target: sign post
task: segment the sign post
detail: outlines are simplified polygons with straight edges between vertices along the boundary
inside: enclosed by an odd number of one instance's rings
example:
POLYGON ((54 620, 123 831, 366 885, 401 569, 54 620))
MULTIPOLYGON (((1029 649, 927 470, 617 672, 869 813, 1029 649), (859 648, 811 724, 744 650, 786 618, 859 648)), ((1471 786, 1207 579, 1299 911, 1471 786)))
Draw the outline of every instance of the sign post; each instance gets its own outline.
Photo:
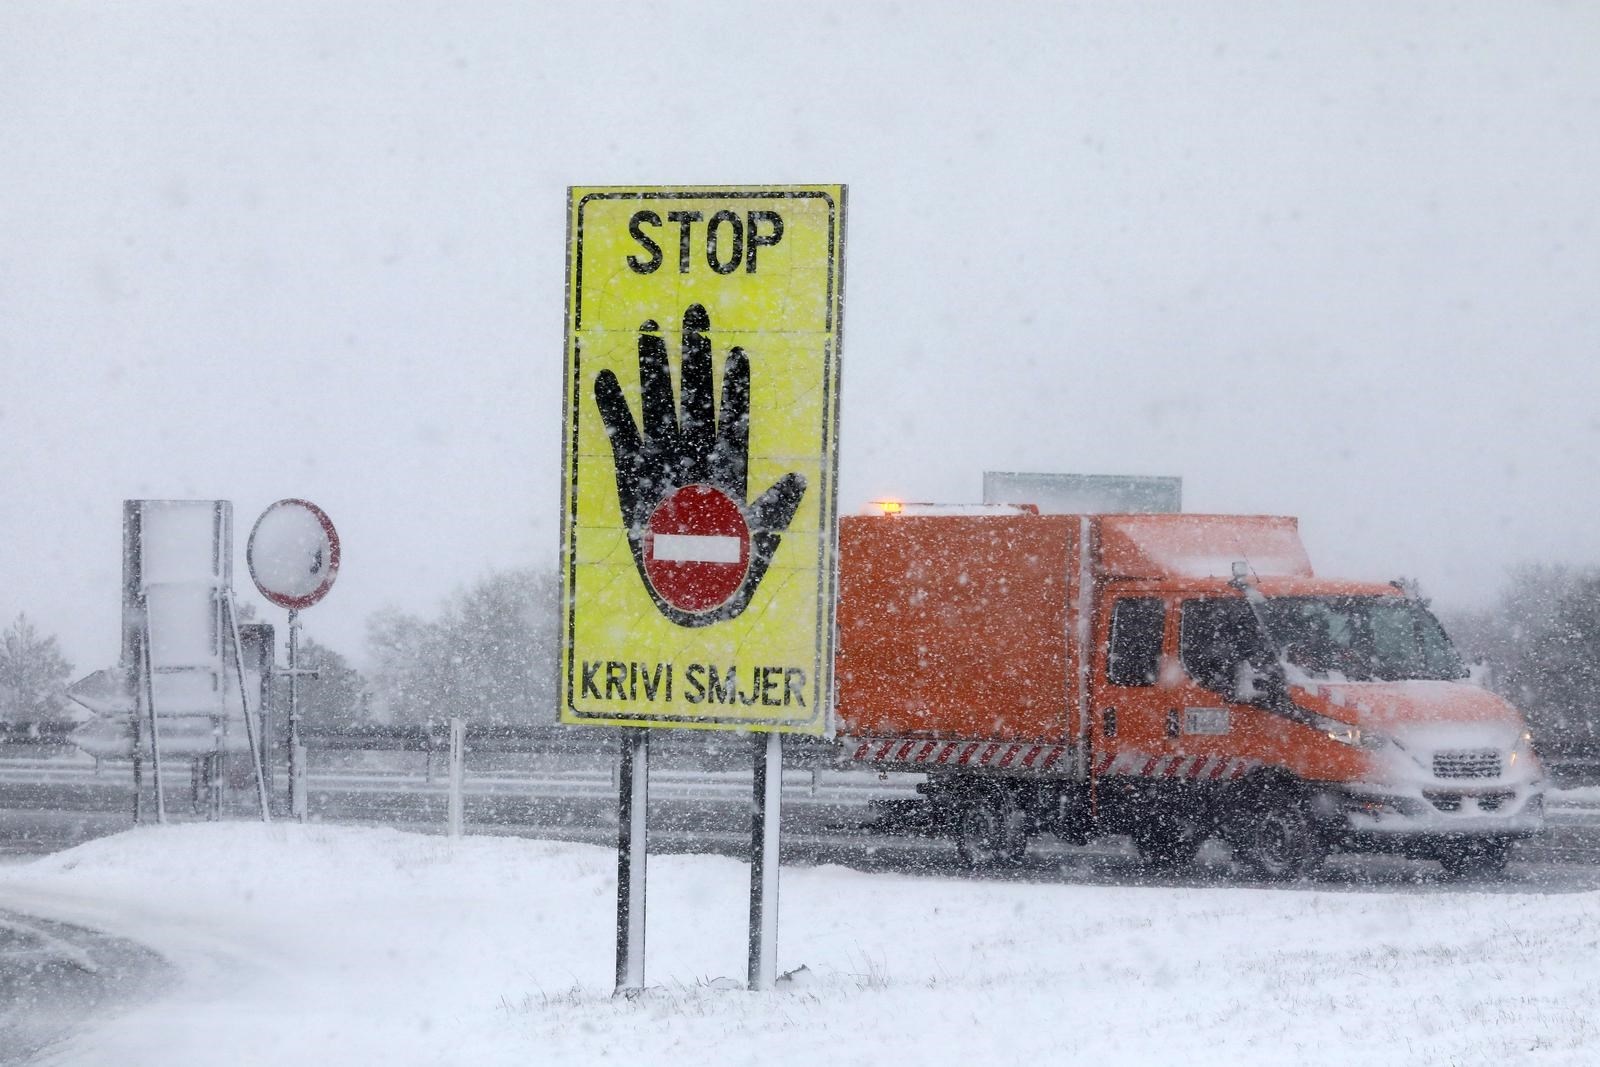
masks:
POLYGON ((207 787, 210 819, 221 817, 223 761, 240 747, 232 725, 230 670, 237 684, 238 716, 255 776, 263 821, 270 821, 265 780, 245 674, 232 580, 232 504, 223 500, 127 500, 123 502, 122 649, 118 666, 95 672, 68 687, 67 694, 98 717, 72 732, 73 743, 96 757, 130 755, 133 760, 135 822, 143 820, 142 767, 146 743, 150 754, 158 821, 166 821, 163 755, 193 758, 196 802, 201 784, 207 787))
POLYGON ((298 655, 299 611, 291 608, 287 611, 288 645, 287 669, 283 672, 288 682, 287 747, 289 803, 291 817, 303 823, 308 813, 306 781, 306 754, 300 738, 300 716, 298 694, 299 679, 303 674, 312 673, 300 668, 298 655))
POLYGON ((782 773, 781 733, 771 732, 758 739, 753 784, 753 797, 749 934, 748 987, 752 990, 772 990, 776 979, 776 937, 778 901, 779 825, 782 773))
POLYGON ((262 513, 252 530, 247 548, 247 562, 257 588, 266 599, 288 611, 288 665, 280 674, 287 677, 289 689, 288 716, 289 803, 291 817, 303 822, 307 819, 306 756, 299 737, 300 722, 298 688, 300 676, 316 676, 316 670, 300 668, 298 658, 299 611, 320 602, 336 579, 340 563, 340 540, 328 514, 309 501, 291 498, 275 502, 262 513))
POLYGON ((648 780, 648 729, 628 728, 623 731, 619 784, 618 857, 618 890, 615 991, 624 994, 638 992, 644 988, 645 905, 648 780))
MULTIPOLYGON (((158 822, 166 822, 164 756, 187 756, 217 763, 226 744, 229 715, 226 683, 231 634, 223 624, 232 598, 232 505, 225 500, 124 500, 123 505, 122 667, 131 671, 135 709, 132 742, 137 755, 147 730, 158 822)), ((135 820, 142 816, 137 796, 141 785, 137 760, 135 767, 135 820)), ((248 706, 241 705, 240 713, 248 725, 248 706)))
POLYGON ((619 845, 618 991, 643 985, 646 730, 660 728, 740 730, 763 734, 756 766, 760 792, 752 838, 752 987, 766 988, 776 926, 777 824, 782 732, 824 733, 831 690, 836 471, 845 202, 843 185, 572 189, 569 193, 562 560, 561 722, 625 727, 619 845))

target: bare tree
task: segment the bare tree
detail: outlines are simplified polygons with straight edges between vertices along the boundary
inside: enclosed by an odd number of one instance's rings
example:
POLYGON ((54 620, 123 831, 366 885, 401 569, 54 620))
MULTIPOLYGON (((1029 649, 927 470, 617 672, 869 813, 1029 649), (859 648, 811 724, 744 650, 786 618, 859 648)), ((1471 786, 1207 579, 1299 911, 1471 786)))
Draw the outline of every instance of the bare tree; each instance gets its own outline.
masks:
POLYGON ((55 636, 42 637, 25 614, 19 614, 0 640, 0 719, 16 724, 53 722, 68 718, 68 702, 65 689, 73 667, 61 654, 55 636))
MULTIPOLYGON (((338 652, 309 637, 302 637, 299 649, 302 664, 314 666, 317 676, 303 679, 299 684, 299 706, 305 727, 312 731, 345 731, 372 721, 366 684, 361 674, 338 652)), ((287 708, 287 678, 276 680, 275 706, 287 708)))
POLYGON ((1530 566, 1517 569, 1494 606, 1489 611, 1458 615, 1447 620, 1455 640, 1465 654, 1489 666, 1489 684, 1519 706, 1528 717, 1542 745, 1548 750, 1600 743, 1600 569, 1578 569, 1554 566, 1530 566))
POLYGON ((443 682, 439 670, 442 659, 442 642, 438 626, 394 609, 385 609, 368 618, 367 641, 372 663, 370 679, 374 717, 380 721, 403 725, 426 725, 443 703, 443 682))
POLYGON ((373 616, 368 625, 368 642, 374 666, 371 672, 375 711, 392 722, 422 725, 439 723, 453 715, 484 724, 553 725, 556 613, 553 577, 530 569, 494 572, 448 599, 437 620, 427 621, 392 610, 373 616))

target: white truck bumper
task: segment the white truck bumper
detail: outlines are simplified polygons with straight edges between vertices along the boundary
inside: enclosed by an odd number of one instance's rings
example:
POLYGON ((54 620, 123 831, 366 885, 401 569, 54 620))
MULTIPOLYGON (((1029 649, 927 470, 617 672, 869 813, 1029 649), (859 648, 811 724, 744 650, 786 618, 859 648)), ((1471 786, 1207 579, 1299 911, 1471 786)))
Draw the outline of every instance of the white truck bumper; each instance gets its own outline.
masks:
POLYGON ((1397 789, 1391 785, 1351 783, 1338 792, 1327 796, 1325 814, 1352 836, 1375 838, 1495 836, 1500 837, 1528 837, 1544 829, 1544 781, 1516 783, 1455 784, 1397 789))

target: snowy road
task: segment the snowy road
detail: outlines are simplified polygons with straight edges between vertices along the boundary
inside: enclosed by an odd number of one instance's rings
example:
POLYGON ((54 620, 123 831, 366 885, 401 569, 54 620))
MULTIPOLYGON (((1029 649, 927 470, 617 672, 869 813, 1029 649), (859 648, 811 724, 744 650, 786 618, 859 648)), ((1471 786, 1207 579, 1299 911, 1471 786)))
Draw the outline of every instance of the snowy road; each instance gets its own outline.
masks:
MULTIPOLYGON (((785 773, 783 822, 785 861, 963 874, 947 841, 867 834, 860 829, 874 800, 914 797, 915 776, 892 776, 886 783, 869 771, 788 769, 785 773)), ((125 767, 96 774, 91 763, 75 760, 0 760, 0 858, 49 852, 127 828, 131 794, 125 767)), ((614 842, 616 793, 608 765, 535 762, 535 770, 486 770, 466 776, 465 814, 469 832, 601 844, 614 842)), ((749 773, 656 767, 651 774, 651 848, 662 851, 743 856, 748 846, 749 773)), ((322 769, 311 775, 310 799, 314 820, 393 826, 425 833, 444 829, 447 787, 438 775, 427 776, 418 757, 407 767, 322 769)), ((1541 839, 1518 846, 1512 878, 1561 891, 1600 887, 1600 790, 1578 790, 1552 796, 1549 829, 1541 839)), ((1030 849, 1030 870, 1075 872, 1096 879, 1144 879, 1126 844, 1116 841, 1085 847, 1060 846, 1044 839, 1030 849)), ((1337 882, 1388 884, 1437 881, 1436 864, 1378 857, 1339 857, 1326 876, 1337 882)), ((168 787, 169 811, 190 811, 186 788, 168 787)), ((1204 877, 1219 879, 1226 869, 1220 862, 1204 877)))
MULTIPOLYGON (((868 835, 859 829, 872 800, 913 795, 909 781, 853 772, 790 772, 785 774, 785 862, 799 872, 839 865, 869 877, 910 878, 930 894, 983 892, 983 886, 1057 892, 1090 892, 1125 887, 1177 893, 1260 888, 1240 881, 1220 843, 1208 844, 1197 866, 1180 874, 1152 875, 1120 839, 1081 848, 1037 841, 1021 869, 985 877, 962 869, 948 841, 868 835)), ((170 967, 145 949, 86 929, 0 912, 0 1004, 12 1005, 0 1020, 0 1067, 28 1062, 37 1050, 76 1031, 86 1018, 98 1025, 136 1006, 136 999, 167 990, 170 967)), ((1294 895, 1353 894, 1380 902, 1396 897, 1462 900, 1486 893, 1515 900, 1531 896, 1551 899, 1600 888, 1600 797, 1577 793, 1557 798, 1546 839, 1521 846, 1506 877, 1491 882, 1451 881, 1432 863, 1380 857, 1336 857, 1314 881, 1286 888, 1294 895)), ((124 774, 97 774, 83 764, 0 762, 0 862, 20 868, 25 859, 128 829, 129 784, 124 774)), ((470 833, 610 846, 615 838, 615 789, 606 767, 549 769, 536 774, 479 773, 468 778, 467 813, 470 833)), ((670 852, 742 857, 748 846, 748 775, 660 768, 652 774, 651 847, 668 864, 670 852)), ((443 829, 445 786, 418 773, 347 769, 312 777, 313 812, 323 822, 383 824, 431 834, 443 829)), ((232 974, 243 957, 225 942, 192 944, 217 935, 176 918, 163 935, 181 950, 182 969, 232 974)), ((9 906, 130 933, 119 911, 73 911, 74 901, 11 896, 9 906)), ((168 802, 176 814, 187 808, 187 797, 174 789, 168 802)), ((193 826, 189 830, 209 834, 228 828, 193 826)))
POLYGON ((633 1002, 611 997, 615 853, 595 846, 475 836, 461 841, 369 828, 229 823, 138 830, 0 870, 0 906, 133 936, 169 958, 185 979, 151 1001, 87 1018, 51 1063, 201 1065, 302 1063, 414 1065, 572 1063, 839 1065, 1009 1063, 1158 1063, 1180 1048, 1195 1067, 1494 1065, 1529 1062, 1556 1067, 1587 1067, 1597 1046, 1594 895, 1529 891, 1534 870, 1517 868, 1507 885, 1470 887, 1395 866, 1351 879, 1339 864, 1319 883, 1266 890, 1193 877, 1131 884, 1133 860, 1083 854, 1062 868, 1041 859, 1017 877, 947 878, 942 870, 862 871, 827 865, 789 867, 783 881, 780 971, 806 966, 801 981, 759 998, 742 991, 748 867, 715 855, 662 855, 652 860, 646 995, 633 1002))
POLYGON ((77 1027, 87 1017, 112 1005, 127 1005, 157 991, 171 978, 171 969, 157 954, 141 946, 91 930, 0 910, 0 1067, 24 1064, 77 1027))

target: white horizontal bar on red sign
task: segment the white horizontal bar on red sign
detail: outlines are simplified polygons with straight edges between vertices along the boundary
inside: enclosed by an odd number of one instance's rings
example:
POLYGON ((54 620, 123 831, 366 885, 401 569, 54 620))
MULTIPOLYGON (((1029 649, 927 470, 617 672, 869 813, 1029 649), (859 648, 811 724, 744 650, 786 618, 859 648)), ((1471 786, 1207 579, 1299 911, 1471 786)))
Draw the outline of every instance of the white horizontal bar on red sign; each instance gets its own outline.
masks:
POLYGON ((652 558, 657 561, 672 562, 739 563, 742 555, 742 544, 739 537, 724 535, 658 534, 652 536, 652 558))

